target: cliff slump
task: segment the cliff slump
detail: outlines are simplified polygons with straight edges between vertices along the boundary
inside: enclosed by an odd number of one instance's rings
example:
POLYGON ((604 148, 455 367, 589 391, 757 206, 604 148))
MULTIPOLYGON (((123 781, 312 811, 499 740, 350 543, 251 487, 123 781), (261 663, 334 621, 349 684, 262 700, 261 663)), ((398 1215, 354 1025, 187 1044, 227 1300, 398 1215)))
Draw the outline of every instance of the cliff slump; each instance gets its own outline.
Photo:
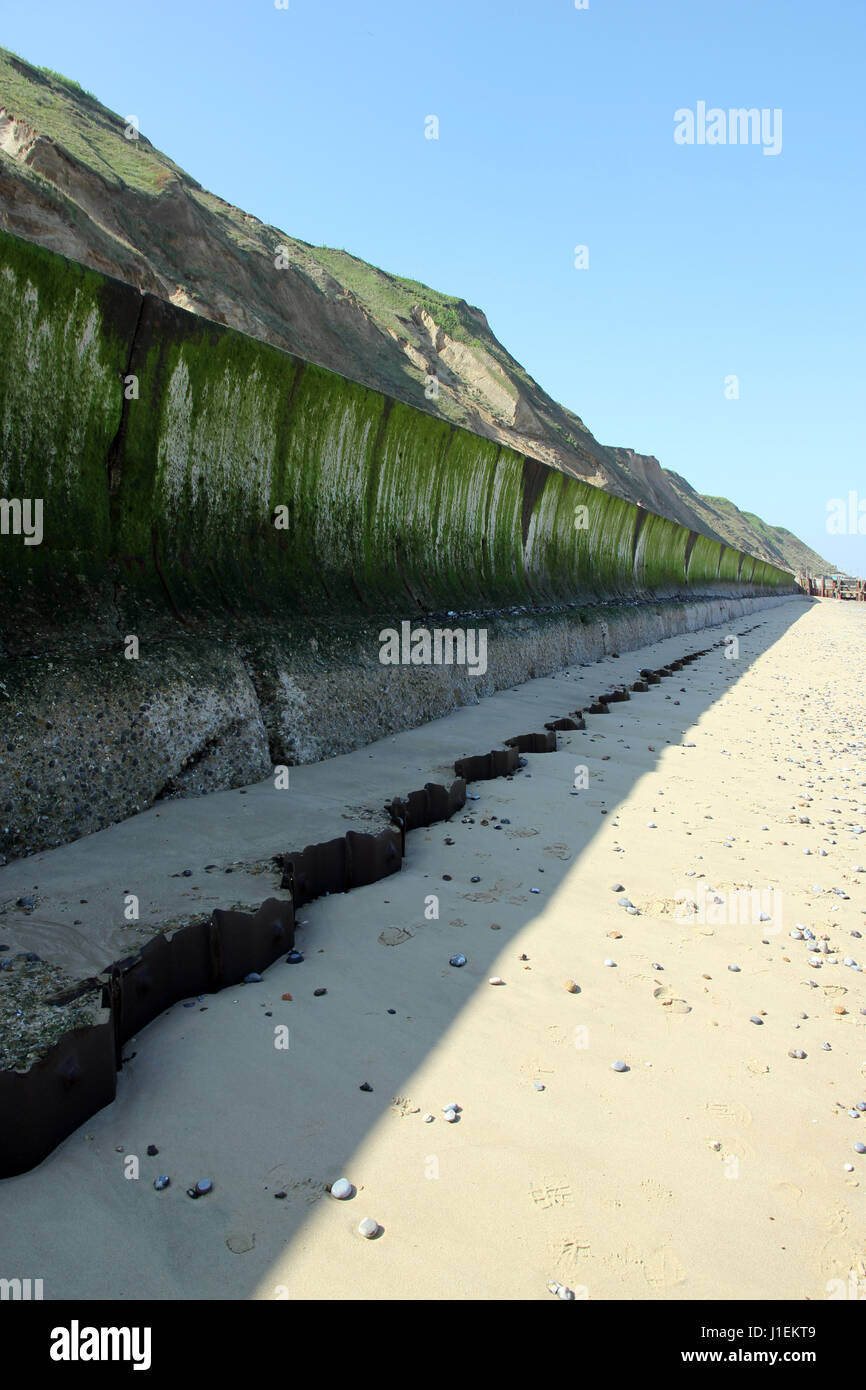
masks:
POLYGON ((593 610, 600 604, 643 605, 654 635, 696 627, 697 612, 744 612, 751 602, 795 591, 793 576, 524 455, 236 331, 211 322, 11 235, 0 232, 0 499, 42 499, 42 543, 28 546, 21 534, 0 534, 0 813, 0 854, 23 853, 85 833, 167 795, 200 792, 265 776, 273 762, 312 761, 439 715, 454 705, 605 647, 593 610), (438 615, 445 626, 488 627, 488 670, 475 678, 459 667, 389 667, 379 664, 379 631, 438 615), (138 637, 139 657, 125 659, 124 638, 138 637))

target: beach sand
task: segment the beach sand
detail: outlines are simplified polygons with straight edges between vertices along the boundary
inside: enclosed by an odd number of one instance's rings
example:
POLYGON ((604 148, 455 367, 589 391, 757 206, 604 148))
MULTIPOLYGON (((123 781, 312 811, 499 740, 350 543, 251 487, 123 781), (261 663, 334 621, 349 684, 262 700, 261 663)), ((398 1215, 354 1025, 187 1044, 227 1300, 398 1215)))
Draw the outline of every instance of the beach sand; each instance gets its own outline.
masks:
POLYGON ((121 913, 124 890, 140 895, 142 922, 271 896, 278 881, 269 857, 354 828, 378 829, 388 797, 451 776, 454 758, 487 750, 582 705, 620 680, 750 627, 731 661, 721 648, 560 739, 557 754, 531 755, 517 777, 472 784, 464 818, 409 834, 403 872, 375 886, 316 901, 298 912, 302 965, 274 964, 263 981, 172 1008, 128 1045, 117 1098, 32 1172, 0 1183, 3 1276, 43 1278, 46 1299, 545 1299, 552 1279, 591 1299, 823 1299, 849 1292, 866 1274, 866 1154, 866 1112, 847 1113, 866 1098, 866 979, 842 959, 865 963, 866 845, 865 715, 866 605, 795 600, 717 629, 690 634, 501 693, 431 724, 321 765, 292 768, 288 792, 271 784, 163 805, 117 827, 0 870, 2 902, 36 890, 35 912, 1 917, 3 939, 86 975, 137 944, 121 913), (731 894, 747 885, 768 893, 769 920, 738 921, 731 894), (798 923, 830 941, 820 969, 808 966, 809 942, 789 937, 798 923), (712 889, 704 921, 686 918, 680 894, 712 889), (333 1200, 324 1186, 344 1175, 358 1191, 350 1201, 333 1200), (191 1202, 184 1189, 207 1176, 214 1192, 191 1202), (356 1233, 364 1216, 382 1225, 374 1241, 356 1233), (578 766, 587 767, 589 786, 572 794, 578 766), (449 1101, 462 1106, 455 1124, 442 1116, 449 1101), (167 1191, 153 1191, 158 1173, 171 1175, 167 1191), (134 1154, 140 1177, 123 1175, 134 1154))

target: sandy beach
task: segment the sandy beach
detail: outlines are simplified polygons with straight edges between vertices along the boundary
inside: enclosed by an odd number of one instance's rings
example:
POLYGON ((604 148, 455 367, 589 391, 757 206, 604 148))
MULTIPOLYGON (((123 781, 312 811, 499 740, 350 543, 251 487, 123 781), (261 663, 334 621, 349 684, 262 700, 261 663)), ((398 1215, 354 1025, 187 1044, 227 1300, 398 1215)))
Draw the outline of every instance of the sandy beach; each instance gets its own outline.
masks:
POLYGON ((145 938, 122 917, 125 892, 140 896, 142 925, 281 894, 272 856, 351 829, 379 829, 389 797, 452 776, 454 759, 537 729, 636 673, 743 631, 734 660, 719 646, 681 672, 559 738, 557 753, 532 755, 516 777, 472 784, 464 813, 409 837, 403 872, 374 886, 316 901, 298 913, 301 964, 275 963, 262 981, 172 1008, 129 1044, 116 1099, 33 1171, 0 1184, 3 1272, 44 1279, 45 1299, 550 1299, 549 1280, 590 1299, 826 1299, 866 1284, 866 1155, 854 1152, 866 1133, 866 986, 866 946, 865 607, 797 599, 737 621, 504 691, 447 717, 322 764, 292 768, 288 791, 263 784, 162 805, 120 825, 0 869, 0 903, 35 894, 32 914, 7 906, 0 934, 13 951, 34 950, 76 974, 94 973, 145 938), (192 1202, 185 1190, 200 1177, 214 1181, 209 1196, 192 1202), (325 1187, 344 1176, 357 1191, 338 1202, 325 1187), (761 912, 741 910, 747 889, 761 893, 761 912), (356 1233, 365 1216, 381 1225, 373 1241, 356 1233))

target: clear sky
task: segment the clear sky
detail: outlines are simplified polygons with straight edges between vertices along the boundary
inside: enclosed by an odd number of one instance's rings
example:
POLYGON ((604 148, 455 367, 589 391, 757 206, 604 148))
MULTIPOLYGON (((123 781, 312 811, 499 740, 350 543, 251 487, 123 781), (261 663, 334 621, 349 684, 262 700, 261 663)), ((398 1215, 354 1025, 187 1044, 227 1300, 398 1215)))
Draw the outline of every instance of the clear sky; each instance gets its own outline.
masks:
POLYGON ((864 188, 866 24, 865 0, 637 0, 496 0, 289 0, 286 10, 267 0, 42 1, 6 9, 1 42, 27 59, 73 77, 121 115, 136 114, 145 135, 210 190, 296 237, 333 246, 482 306, 496 335, 547 391, 578 413, 600 441, 652 454, 703 492, 726 496, 772 523, 787 526, 843 569, 866 575, 866 456, 863 425, 866 223, 864 188), (777 117, 760 143, 676 143, 674 112, 712 108, 781 111, 781 150, 763 153, 780 136, 777 117), (828 501, 854 493, 863 506, 863 535, 827 534, 828 501), (425 118, 438 116, 439 140, 425 139, 425 118), (588 269, 574 268, 576 245, 588 247, 588 269), (739 399, 726 397, 726 378, 738 378, 739 399))

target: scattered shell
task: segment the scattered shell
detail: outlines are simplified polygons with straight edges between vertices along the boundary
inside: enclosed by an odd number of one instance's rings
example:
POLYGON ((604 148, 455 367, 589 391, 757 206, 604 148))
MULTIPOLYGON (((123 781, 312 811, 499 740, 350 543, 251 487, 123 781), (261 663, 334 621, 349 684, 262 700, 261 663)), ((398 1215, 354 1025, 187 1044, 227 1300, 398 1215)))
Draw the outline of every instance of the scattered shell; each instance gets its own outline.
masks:
POLYGON ((579 987, 573 979, 569 979, 564 982, 564 987, 567 992, 574 993, 579 992, 579 987))
POLYGON ((552 1280, 547 1283, 546 1289, 563 1301, 575 1301, 575 1295, 573 1291, 564 1285, 552 1280))
POLYGON ((754 1024, 759 1025, 763 1025, 763 1019, 758 1016, 751 1016, 750 1021, 754 1024))
POLYGON ((545 1084, 535 1081, 533 1084, 536 1091, 543 1092, 545 1089, 545 1084))
POLYGON ((358 1233, 367 1239, 371 1239, 378 1235, 380 1228, 378 1222, 371 1218, 365 1218, 359 1224, 358 1228, 358 1233))
POLYGON ((660 963, 656 962, 651 962, 651 968, 655 971, 662 971, 664 967, 660 963))
POLYGON ((423 1116, 423 1122, 428 1123, 433 1122, 435 1117, 429 1112, 423 1116))
POLYGON ((293 997, 290 993, 283 993, 281 997, 283 1001, 292 1001, 293 997))
POLYGON ((346 1178, 340 1178, 331 1185, 330 1192, 332 1196, 338 1200, 345 1200, 351 1197, 354 1193, 353 1185, 346 1178))
POLYGON ((624 891, 624 887, 621 883, 617 883, 611 886, 611 891, 616 892, 620 892, 624 891))
POLYGON ((807 1054, 801 1049, 788 1050, 788 1057, 795 1059, 804 1059, 807 1054))
POLYGON ((359 1085, 359 1090, 364 1092, 373 1093, 373 1088, 371 1084, 365 1081, 365 1082, 359 1085))
POLYGON ((734 973, 740 973, 741 968, 735 964, 731 964, 728 966, 728 970, 734 973))

